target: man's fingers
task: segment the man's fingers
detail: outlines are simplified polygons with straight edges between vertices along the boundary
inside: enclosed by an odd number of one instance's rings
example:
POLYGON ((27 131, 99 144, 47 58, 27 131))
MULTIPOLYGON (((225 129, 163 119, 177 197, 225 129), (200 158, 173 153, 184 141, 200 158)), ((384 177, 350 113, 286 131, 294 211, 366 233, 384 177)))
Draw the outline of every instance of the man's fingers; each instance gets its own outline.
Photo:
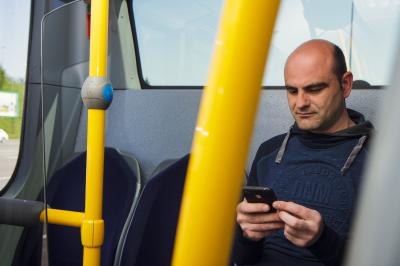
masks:
POLYGON ((288 212, 298 217, 298 218, 307 219, 312 217, 316 214, 312 210, 301 205, 297 204, 293 202, 277 201, 273 202, 273 206, 275 209, 288 212))
POLYGON ((257 231, 247 230, 243 231, 243 236, 254 241, 256 241, 260 240, 265 237, 267 237, 271 235, 280 230, 282 229, 280 228, 276 228, 278 229, 273 229, 265 231, 257 231))
POLYGON ((284 232, 284 236, 291 242, 295 244, 295 242, 296 244, 298 240, 297 236, 293 235, 285 229, 284 232))
POLYGON ((262 232, 248 231, 244 231, 243 234, 245 237, 254 241, 256 241, 260 240, 265 237, 267 237, 278 231, 280 229, 278 229, 274 230, 266 231, 262 232))
POLYGON ((287 225, 286 225, 284 229, 284 231, 291 235, 292 237, 297 238, 302 238, 306 236, 308 234, 304 231, 300 230, 298 230, 287 225))
POLYGON ((237 207, 237 212, 240 213, 248 214, 257 213, 261 213, 270 211, 270 209, 271 209, 269 205, 261 203, 249 203, 245 200, 244 199, 237 207))
POLYGON ((261 240, 264 236, 264 234, 259 232, 249 231, 244 231, 243 233, 244 237, 245 237, 251 240, 256 241, 261 240))
POLYGON ((271 223, 257 224, 247 223, 241 224, 242 231, 246 231, 263 232, 274 230, 278 230, 284 228, 284 223, 280 222, 273 222, 275 223, 271 223))
POLYGON ((293 228, 297 230, 307 230, 307 224, 305 220, 298 218, 290 213, 289 213, 285 211, 279 211, 278 214, 280 218, 284 223, 293 228))
POLYGON ((263 213, 247 214, 239 213, 237 216, 237 222, 240 223, 252 223, 257 224, 275 222, 281 222, 281 220, 278 214, 279 213, 263 213))
POLYGON ((295 245, 301 247, 306 247, 312 244, 314 241, 313 235, 310 234, 305 231, 299 231, 286 225, 285 224, 284 233, 285 237, 291 242, 295 245))

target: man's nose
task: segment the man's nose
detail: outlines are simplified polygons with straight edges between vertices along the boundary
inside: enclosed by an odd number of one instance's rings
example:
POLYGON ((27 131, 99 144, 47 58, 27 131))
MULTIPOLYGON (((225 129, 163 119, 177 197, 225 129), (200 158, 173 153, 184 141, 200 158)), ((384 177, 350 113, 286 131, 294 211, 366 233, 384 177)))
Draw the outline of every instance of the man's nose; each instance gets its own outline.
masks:
POLYGON ((308 95, 305 93, 300 91, 297 96, 296 102, 297 108, 303 108, 308 107, 310 103, 308 95))

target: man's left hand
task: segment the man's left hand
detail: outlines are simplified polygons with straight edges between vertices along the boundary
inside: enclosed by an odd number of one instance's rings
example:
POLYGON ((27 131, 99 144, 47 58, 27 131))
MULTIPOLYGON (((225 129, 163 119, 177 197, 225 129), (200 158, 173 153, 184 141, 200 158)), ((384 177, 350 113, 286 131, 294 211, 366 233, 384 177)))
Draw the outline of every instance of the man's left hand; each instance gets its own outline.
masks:
POLYGON ((321 214, 317 211, 292 202, 278 201, 273 202, 273 207, 278 210, 278 214, 281 220, 285 223, 284 230, 284 234, 287 239, 295 245, 301 247, 307 247, 311 245, 317 241, 321 234, 324 228, 324 223, 321 214))

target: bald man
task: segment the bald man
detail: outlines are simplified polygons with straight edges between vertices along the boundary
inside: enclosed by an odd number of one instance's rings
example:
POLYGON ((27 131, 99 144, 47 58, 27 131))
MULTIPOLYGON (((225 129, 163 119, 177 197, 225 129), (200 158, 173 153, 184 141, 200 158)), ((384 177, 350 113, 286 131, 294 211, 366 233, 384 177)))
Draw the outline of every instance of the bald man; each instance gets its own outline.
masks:
POLYGON ((286 62, 284 70, 285 85, 289 107, 295 122, 288 132, 266 141, 259 147, 249 176, 248 185, 265 186, 272 188, 279 199, 270 206, 260 203, 249 203, 244 199, 237 207, 237 220, 239 227, 234 249, 234 260, 237 264, 278 265, 340 265, 348 234, 367 149, 366 144, 373 128, 372 124, 364 119, 360 113, 346 108, 345 99, 350 95, 353 81, 352 73, 347 70, 344 55, 340 48, 326 40, 312 40, 302 44, 291 53, 286 62), (269 212, 273 207, 277 212, 269 212))

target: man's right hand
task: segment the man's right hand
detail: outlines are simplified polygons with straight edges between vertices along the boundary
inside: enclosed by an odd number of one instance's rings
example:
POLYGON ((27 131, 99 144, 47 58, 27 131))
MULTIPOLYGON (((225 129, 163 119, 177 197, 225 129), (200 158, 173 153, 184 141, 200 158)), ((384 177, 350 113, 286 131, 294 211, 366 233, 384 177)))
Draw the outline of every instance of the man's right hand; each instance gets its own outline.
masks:
POLYGON ((245 198, 237 207, 237 221, 241 228, 243 232, 244 237, 254 241, 258 241, 265 237, 269 236, 280 229, 284 228, 284 224, 280 218, 277 212, 272 213, 268 213, 270 210, 270 206, 266 204, 260 203, 248 203, 245 198))

